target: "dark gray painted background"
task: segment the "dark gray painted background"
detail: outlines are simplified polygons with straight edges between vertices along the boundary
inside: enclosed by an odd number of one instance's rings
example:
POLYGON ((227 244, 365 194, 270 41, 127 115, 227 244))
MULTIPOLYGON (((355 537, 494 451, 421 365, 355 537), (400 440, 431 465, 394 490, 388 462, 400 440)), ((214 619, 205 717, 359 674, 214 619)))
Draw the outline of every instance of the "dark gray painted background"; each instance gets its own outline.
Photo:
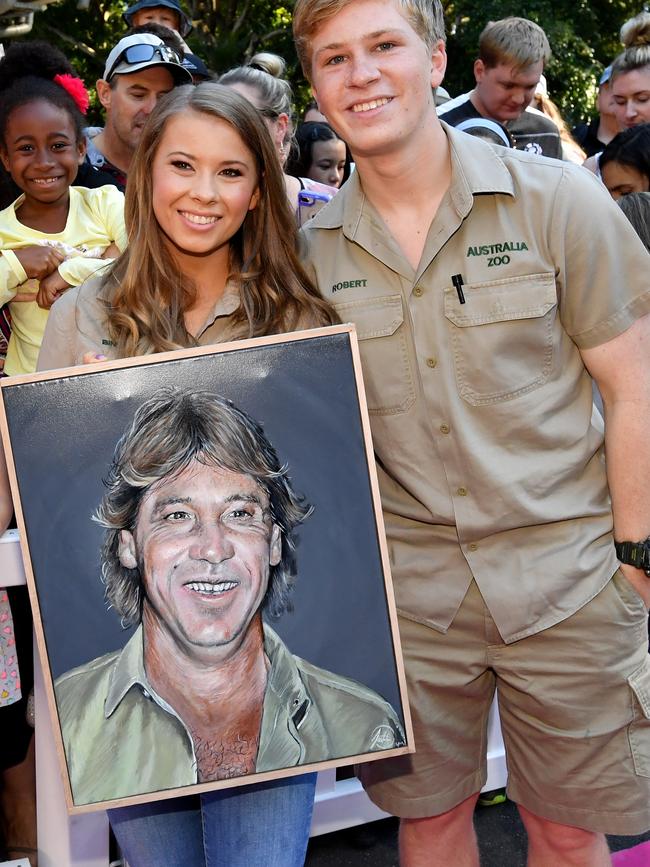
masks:
POLYGON ((337 334, 186 359, 153 363, 116 371, 91 372, 78 376, 2 388, 7 413, 30 552, 53 677, 98 656, 123 646, 130 633, 121 629, 116 614, 107 610, 100 579, 98 554, 102 530, 89 519, 103 495, 103 482, 117 441, 138 407, 162 385, 220 393, 259 420, 282 461, 288 462, 292 483, 316 508, 299 532, 298 577, 293 597, 294 611, 272 624, 293 652, 328 670, 357 679, 387 698, 403 721, 387 608, 348 334, 337 334))

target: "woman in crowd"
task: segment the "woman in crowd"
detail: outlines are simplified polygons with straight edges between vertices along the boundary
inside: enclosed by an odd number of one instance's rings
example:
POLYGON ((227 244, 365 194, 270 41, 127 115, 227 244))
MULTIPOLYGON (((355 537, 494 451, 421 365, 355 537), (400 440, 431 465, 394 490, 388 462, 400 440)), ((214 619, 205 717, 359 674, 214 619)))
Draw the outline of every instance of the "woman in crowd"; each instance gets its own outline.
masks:
POLYGON ((320 122, 305 122, 299 125, 296 133, 297 155, 289 158, 287 165, 287 173, 297 178, 304 177, 338 188, 350 175, 350 160, 346 145, 328 124, 320 122))
POLYGON ((617 57, 612 65, 610 84, 613 101, 613 108, 617 121, 622 129, 650 122, 650 12, 644 11, 624 24, 621 30, 621 39, 626 49, 617 57))
POLYGON ((650 122, 629 128, 620 133, 608 144, 599 157, 599 166, 601 178, 610 193, 615 200, 630 193, 650 191, 650 122))
MULTIPOLYGON (((330 324, 337 320, 333 309, 314 290, 296 255, 296 224, 286 196, 281 168, 265 126, 249 101, 233 91, 213 83, 179 87, 162 98, 147 121, 129 176, 125 214, 130 245, 107 274, 93 278, 65 295, 52 309, 39 360, 39 369, 68 366, 109 356, 120 358, 330 324)), ((131 867, 186 867, 299 867, 304 861, 314 795, 315 774, 200 795, 200 803, 193 797, 109 810, 110 823, 131 867)))
MULTIPOLYGON (((294 131, 291 85, 282 77, 286 66, 285 61, 277 55, 266 53, 258 53, 245 65, 231 69, 219 78, 219 83, 234 89, 249 100, 264 119, 276 148, 277 156, 283 171, 291 151, 294 131)), ((284 179, 286 194, 299 222, 303 221, 305 212, 312 216, 336 193, 336 188, 302 177, 293 177, 285 172, 284 179), (301 196, 302 192, 307 192, 308 196, 301 196)))
MULTIPOLYGON (((645 11, 624 23, 619 34, 626 49, 613 61, 609 80, 614 115, 621 131, 639 125, 650 123, 650 12, 645 11)), ((600 165, 601 153, 596 153, 583 164, 600 177, 600 165)))

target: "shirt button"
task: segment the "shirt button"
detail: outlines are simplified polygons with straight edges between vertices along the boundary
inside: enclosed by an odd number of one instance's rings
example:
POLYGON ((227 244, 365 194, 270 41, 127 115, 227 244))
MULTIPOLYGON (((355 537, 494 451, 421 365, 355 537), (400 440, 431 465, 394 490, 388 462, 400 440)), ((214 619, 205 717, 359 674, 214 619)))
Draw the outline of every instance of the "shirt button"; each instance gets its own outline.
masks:
POLYGON ((437 364, 437 359, 434 357, 428 357, 426 361, 428 367, 433 368, 435 368, 437 364))
POLYGON ((459 487, 457 490, 457 494, 462 497, 467 496, 467 489, 464 487, 459 487))
POLYGON ((142 690, 144 698, 149 699, 151 698, 151 696, 149 692, 144 687, 142 690))
POLYGON ((423 291, 421 287, 420 286, 416 286, 413 290, 413 295, 417 297, 421 297, 423 293, 423 291))
POLYGON ((450 427, 446 424, 441 424, 439 429, 442 434, 449 434, 450 430, 450 427))
POLYGON ((470 543, 469 546, 468 545, 470 551, 474 551, 478 550, 478 545, 475 543, 470 543))

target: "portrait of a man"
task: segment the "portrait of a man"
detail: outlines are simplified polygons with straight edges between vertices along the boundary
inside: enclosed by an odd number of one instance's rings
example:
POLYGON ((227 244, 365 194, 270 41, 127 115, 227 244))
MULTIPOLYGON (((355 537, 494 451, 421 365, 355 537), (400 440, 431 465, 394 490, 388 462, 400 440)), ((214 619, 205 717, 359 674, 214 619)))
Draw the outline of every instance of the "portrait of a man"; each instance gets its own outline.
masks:
POLYGON ((124 626, 136 626, 125 646, 64 673, 55 681, 55 694, 74 803, 86 804, 401 747, 406 743, 401 723, 392 706, 373 690, 352 679, 332 673, 293 654, 269 623, 290 608, 292 587, 300 578, 296 553, 296 529, 310 517, 311 507, 294 488, 288 472, 258 422, 230 401, 209 391, 183 391, 164 387, 140 405, 117 445, 95 520, 105 529, 100 561, 107 601, 124 626))

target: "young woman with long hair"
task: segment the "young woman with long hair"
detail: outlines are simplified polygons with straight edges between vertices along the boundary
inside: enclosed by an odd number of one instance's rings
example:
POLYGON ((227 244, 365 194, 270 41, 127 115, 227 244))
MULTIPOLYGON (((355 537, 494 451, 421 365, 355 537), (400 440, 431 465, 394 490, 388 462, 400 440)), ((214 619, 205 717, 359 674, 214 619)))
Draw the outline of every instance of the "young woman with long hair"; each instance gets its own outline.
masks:
MULTIPOLYGON (((39 369, 62 367, 104 357, 121 358, 329 324, 338 321, 332 308, 317 294, 297 257, 295 220, 284 192, 283 175, 267 130, 256 110, 244 97, 216 83, 179 87, 161 99, 148 120, 128 178, 125 215, 129 246, 108 272, 67 293, 52 309, 39 360, 39 369)), ((304 861, 314 794, 315 774, 285 780, 109 811, 111 825, 131 867, 155 865, 205 867, 299 867, 304 861)))

